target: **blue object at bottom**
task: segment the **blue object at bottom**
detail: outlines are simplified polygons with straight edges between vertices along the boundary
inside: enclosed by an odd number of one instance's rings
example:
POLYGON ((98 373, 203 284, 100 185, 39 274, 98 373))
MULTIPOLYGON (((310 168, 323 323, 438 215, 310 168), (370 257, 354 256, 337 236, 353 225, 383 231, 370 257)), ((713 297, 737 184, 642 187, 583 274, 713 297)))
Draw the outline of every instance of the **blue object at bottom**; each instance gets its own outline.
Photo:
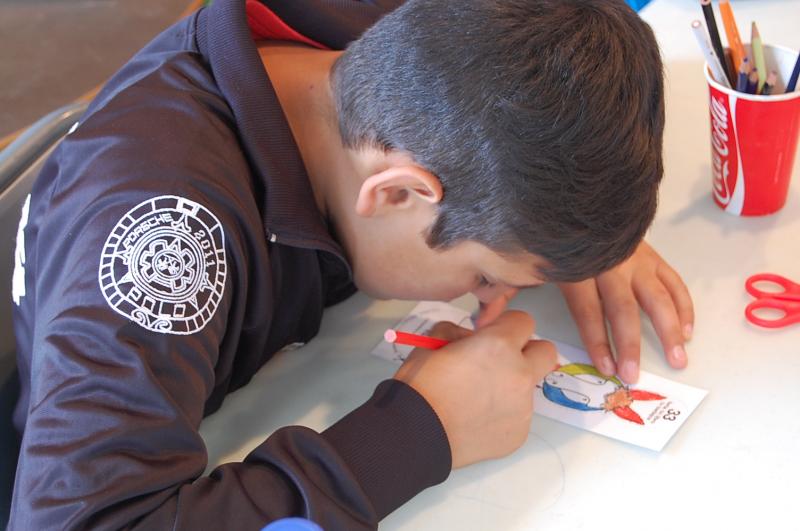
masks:
POLYGON ((264 527, 261 531, 323 531, 323 529, 312 521, 304 518, 293 517, 291 518, 285 518, 273 522, 264 527))

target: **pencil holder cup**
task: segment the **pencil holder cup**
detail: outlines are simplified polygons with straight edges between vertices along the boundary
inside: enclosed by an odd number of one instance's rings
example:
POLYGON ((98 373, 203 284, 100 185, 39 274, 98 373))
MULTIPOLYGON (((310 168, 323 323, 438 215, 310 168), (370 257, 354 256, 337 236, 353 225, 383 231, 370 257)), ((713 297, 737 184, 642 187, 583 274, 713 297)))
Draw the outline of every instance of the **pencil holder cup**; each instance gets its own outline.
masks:
POLYGON ((735 91, 715 81, 706 63, 704 70, 709 89, 709 105, 711 128, 712 195, 716 204, 726 212, 742 216, 762 216, 780 211, 786 201, 800 133, 800 91, 783 93, 799 52, 780 46, 763 45, 767 71, 774 70, 778 78, 771 95, 756 95, 735 91))

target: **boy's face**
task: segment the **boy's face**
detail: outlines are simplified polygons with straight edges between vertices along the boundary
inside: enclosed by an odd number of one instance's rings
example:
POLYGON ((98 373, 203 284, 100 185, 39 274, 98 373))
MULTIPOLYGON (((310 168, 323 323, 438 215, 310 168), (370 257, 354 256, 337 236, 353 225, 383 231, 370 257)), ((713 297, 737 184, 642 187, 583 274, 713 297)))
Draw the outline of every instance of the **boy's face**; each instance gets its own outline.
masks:
POLYGON ((441 300, 447 301, 471 292, 483 303, 491 302, 516 289, 544 284, 543 276, 537 271, 546 262, 539 257, 526 253, 502 255, 475 241, 464 241, 445 249, 431 249, 426 242, 426 235, 438 216, 438 208, 444 192, 437 177, 418 165, 406 154, 364 150, 354 154, 355 174, 366 176, 356 180, 344 181, 345 185, 358 187, 358 192, 347 193, 346 186, 337 186, 336 191, 342 193, 344 210, 335 220, 340 240, 344 245, 353 270, 355 283, 360 290, 378 299, 441 300), (355 209, 348 199, 357 196, 355 209))
POLYGON ((543 284, 535 265, 542 262, 533 255, 520 255, 511 257, 499 254, 481 244, 470 241, 462 242, 448 249, 431 249, 425 242, 424 235, 412 232, 404 242, 393 238, 391 246, 381 241, 363 248, 362 252, 353 257, 355 281, 358 288, 373 297, 382 299, 439 300, 447 301, 472 292, 481 302, 486 303, 508 294, 511 290, 543 284))

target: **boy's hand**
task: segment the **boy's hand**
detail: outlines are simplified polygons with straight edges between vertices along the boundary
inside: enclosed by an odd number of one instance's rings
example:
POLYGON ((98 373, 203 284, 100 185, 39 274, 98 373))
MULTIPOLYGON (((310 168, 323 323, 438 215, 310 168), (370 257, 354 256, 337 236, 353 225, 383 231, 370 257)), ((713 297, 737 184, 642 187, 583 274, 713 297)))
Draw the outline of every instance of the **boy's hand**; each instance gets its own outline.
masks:
POLYGON ((475 327, 480 328, 492 322, 505 311, 510 301, 518 294, 519 290, 517 289, 509 289, 497 298, 487 303, 480 303, 480 305, 477 319, 475 321, 475 327))
POLYGON ((520 447, 528 436, 533 410, 534 387, 556 364, 555 347, 549 342, 528 340, 534 329, 533 319, 524 312, 508 311, 475 333, 450 323, 439 323, 429 334, 455 342, 434 351, 415 349, 396 373, 395 378, 408 384, 425 397, 442 422, 451 447, 453 468, 465 466, 478 461, 505 456, 520 447))
POLYGON ((678 274, 644 241, 628 260, 595 278, 576 283, 563 283, 559 285, 579 329, 582 339, 595 366, 606 375, 618 374, 626 383, 636 383, 639 375, 640 341, 640 306, 650 318, 661 341, 668 362, 675 368, 684 368, 688 362, 683 343, 691 337, 694 319, 693 306, 688 290, 678 274), (617 356, 616 364, 613 359, 605 323, 606 317, 610 323, 617 356))

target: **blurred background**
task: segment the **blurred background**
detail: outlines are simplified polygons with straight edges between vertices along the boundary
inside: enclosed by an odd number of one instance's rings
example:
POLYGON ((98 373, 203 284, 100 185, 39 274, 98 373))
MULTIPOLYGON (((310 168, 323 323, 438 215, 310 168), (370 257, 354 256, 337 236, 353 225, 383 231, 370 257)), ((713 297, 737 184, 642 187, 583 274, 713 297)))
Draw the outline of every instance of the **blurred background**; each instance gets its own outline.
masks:
POLYGON ((55 109, 81 98, 90 98, 93 92, 145 44, 163 30, 202 4, 199 0, 0 0, 0 148, 4 147, 14 134, 55 109))
MULTIPOLYGON (((161 31, 207 2, 198 0, 0 0, 0 149, 6 146, 22 130, 53 110, 80 99, 89 100, 104 82, 134 54, 161 31)), ((643 7, 650 0, 625 0, 635 9, 643 7)))

